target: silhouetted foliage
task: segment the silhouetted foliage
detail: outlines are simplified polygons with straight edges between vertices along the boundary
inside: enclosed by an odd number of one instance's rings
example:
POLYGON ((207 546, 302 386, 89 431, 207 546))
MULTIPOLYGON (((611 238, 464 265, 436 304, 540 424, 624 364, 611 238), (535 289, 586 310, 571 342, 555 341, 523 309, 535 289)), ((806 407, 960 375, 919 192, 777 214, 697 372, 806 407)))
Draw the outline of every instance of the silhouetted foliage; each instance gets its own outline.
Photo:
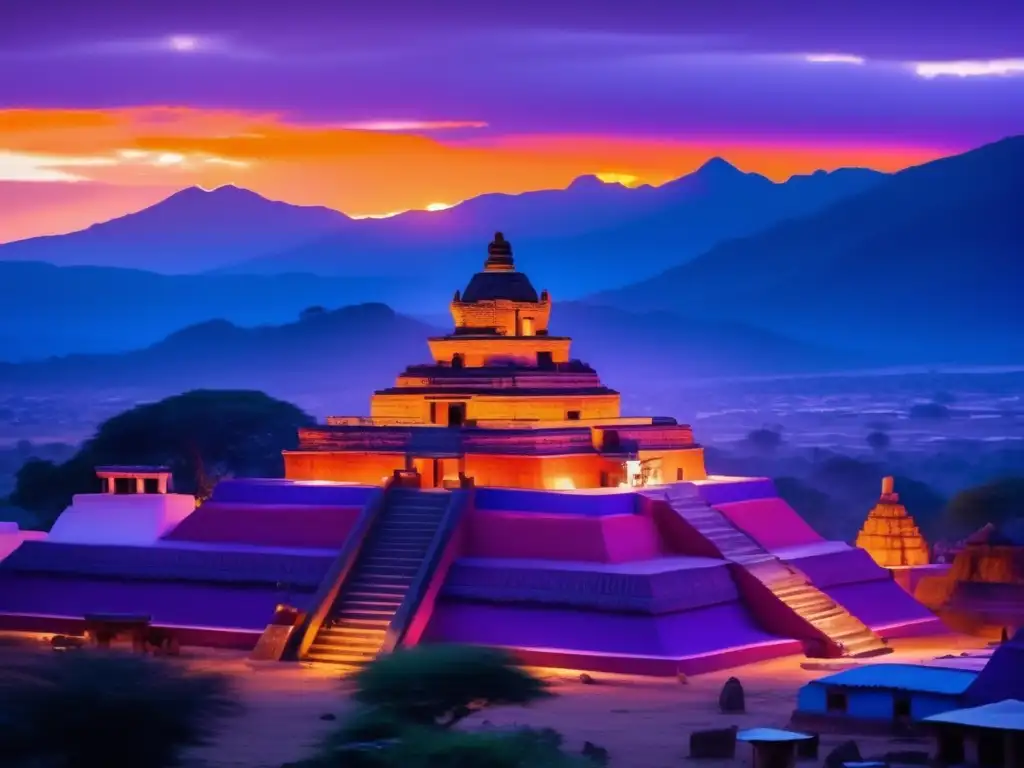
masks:
POLYGON ((327 314, 327 310, 325 307, 317 305, 318 306, 312 306, 305 309, 299 314, 300 320, 307 320, 327 314))
POLYGON ((757 450, 766 453, 774 451, 782 445, 783 441, 781 430, 768 428, 760 428, 750 432, 747 437, 747 441, 757 450))
POLYGON ((909 416, 913 419, 920 419, 937 420, 950 418, 952 414, 949 408, 945 405, 935 402, 930 403, 922 403, 913 405, 909 410, 909 416))
POLYGON ((99 490, 93 472, 94 466, 108 464, 149 464, 169 466, 173 471, 175 491, 205 495, 217 478, 227 476, 280 476, 283 471, 281 450, 297 446, 297 427, 313 424, 313 419, 295 406, 255 391, 197 390, 149 404, 137 406, 102 423, 95 434, 70 460, 59 465, 46 461, 28 461, 18 473, 16 489, 10 500, 19 507, 54 518, 70 503, 72 495, 99 490))
POLYGON ((355 700, 364 706, 382 711, 400 721, 426 726, 448 727, 475 712, 490 706, 519 704, 525 705, 550 695, 546 683, 519 667, 511 655, 499 649, 445 644, 420 646, 400 650, 377 659, 355 675, 355 700))
POLYGON ((867 444, 876 452, 882 452, 888 449, 891 444, 891 438, 888 433, 879 430, 869 433, 866 439, 867 444))
POLYGON ((0 673, 0 764, 13 767, 58 766, 69 768, 161 768, 177 765, 185 748, 206 743, 221 720, 236 711, 227 679, 217 674, 188 672, 179 667, 141 656, 80 651, 61 653, 30 653, 4 657, 0 673))
POLYGON ((1024 477, 1010 477, 967 489, 956 494, 950 501, 946 509, 946 520, 960 533, 970 533, 989 523, 999 526, 1020 518, 1024 518, 1024 477))

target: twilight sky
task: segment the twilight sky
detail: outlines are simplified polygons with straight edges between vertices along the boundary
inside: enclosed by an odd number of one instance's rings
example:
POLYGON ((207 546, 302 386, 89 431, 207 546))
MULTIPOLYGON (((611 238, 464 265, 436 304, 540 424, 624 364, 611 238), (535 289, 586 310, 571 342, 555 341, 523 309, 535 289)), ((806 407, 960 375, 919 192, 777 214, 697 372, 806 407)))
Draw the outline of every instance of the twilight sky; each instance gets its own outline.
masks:
POLYGON ((1024 4, 1019 0, 859 0, 853 1, 741 0, 248 0, 0 0, 0 242, 77 228, 148 205, 185 185, 235 183, 274 198, 368 215, 452 203, 480 193, 564 186, 581 173, 655 183, 687 173, 713 154, 774 178, 850 164, 892 170, 1024 131, 1024 4))

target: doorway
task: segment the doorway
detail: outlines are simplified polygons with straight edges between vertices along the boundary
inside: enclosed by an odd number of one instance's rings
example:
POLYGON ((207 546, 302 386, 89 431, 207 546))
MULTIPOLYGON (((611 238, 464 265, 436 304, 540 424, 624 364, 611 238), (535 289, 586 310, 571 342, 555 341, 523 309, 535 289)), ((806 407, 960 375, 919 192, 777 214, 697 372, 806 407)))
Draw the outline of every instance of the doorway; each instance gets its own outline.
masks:
POLYGON ((466 403, 448 403, 448 427, 459 427, 464 426, 466 414, 466 403))
POLYGON ((540 369, 550 369, 554 368, 553 355, 552 351, 541 351, 537 353, 537 364, 540 369))

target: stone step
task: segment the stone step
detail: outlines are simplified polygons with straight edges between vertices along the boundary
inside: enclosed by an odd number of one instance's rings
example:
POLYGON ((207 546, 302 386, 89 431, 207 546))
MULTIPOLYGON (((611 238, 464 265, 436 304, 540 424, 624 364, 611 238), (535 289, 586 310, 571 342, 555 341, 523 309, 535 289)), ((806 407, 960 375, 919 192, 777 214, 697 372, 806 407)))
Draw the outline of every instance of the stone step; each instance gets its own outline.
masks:
POLYGON ((346 599, 342 602, 336 615, 340 615, 348 617, 373 618, 382 618, 391 619, 401 605, 401 601, 385 604, 375 602, 355 601, 346 599))
POLYGON ((383 645, 384 636, 364 637, 324 634, 318 634, 313 646, 343 650, 348 649, 361 652, 377 653, 383 645))
POLYGON ((313 645, 307 654, 307 660, 317 663, 356 667, 356 668, 364 666, 373 660, 377 654, 337 651, 319 648, 313 645))
POLYGON ((390 624, 392 616, 383 617, 375 615, 364 615, 357 613, 351 613, 344 610, 333 616, 333 626, 337 627, 355 628, 385 632, 390 624))

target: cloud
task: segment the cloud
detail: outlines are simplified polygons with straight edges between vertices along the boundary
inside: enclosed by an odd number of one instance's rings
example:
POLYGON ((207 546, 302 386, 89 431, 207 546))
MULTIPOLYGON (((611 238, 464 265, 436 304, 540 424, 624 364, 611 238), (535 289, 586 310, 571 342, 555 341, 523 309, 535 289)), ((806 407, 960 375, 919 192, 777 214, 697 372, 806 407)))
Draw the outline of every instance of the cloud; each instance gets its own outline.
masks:
POLYGON ((804 57, 807 62, 814 63, 833 63, 857 65, 865 65, 866 59, 860 56, 850 54, 836 53, 818 53, 816 54, 806 54, 804 57))
POLYGON ((367 120, 340 124, 335 127, 344 130, 375 131, 386 132, 404 132, 429 131, 459 129, 475 129, 488 127, 487 122, 477 121, 433 121, 411 120, 367 120))
POLYGON ((97 40, 34 49, 10 50, 0 53, 0 58, 33 59, 53 59, 87 57, 136 57, 140 56, 195 57, 209 56, 245 60, 260 60, 272 58, 269 52, 252 47, 223 36, 186 33, 171 33, 163 36, 97 40))
MULTIPOLYGON (((0 110, 0 178, 49 182, 27 186, 63 188, 89 182, 122 188, 152 189, 198 185, 208 188, 234 183, 275 199, 302 205, 326 205, 356 216, 425 208, 441 200, 450 204, 487 192, 517 193, 535 189, 565 188, 573 179, 600 169, 604 180, 635 184, 658 184, 696 169, 710 156, 725 156, 744 169, 775 178, 844 166, 868 166, 890 171, 946 154, 934 148, 862 144, 830 146, 821 140, 767 141, 760 143, 714 135, 684 139, 574 135, 501 135, 490 132, 445 133, 443 128, 481 123, 461 120, 368 120, 327 124, 304 123, 276 113, 156 106, 101 110, 0 110)), ((64 231, 63 218, 48 229, 64 231)))
POLYGON ((912 66, 916 75, 928 79, 945 76, 965 78, 970 77, 980 77, 1024 75, 1024 59, 1018 58, 1005 58, 1005 59, 916 62, 912 66))

